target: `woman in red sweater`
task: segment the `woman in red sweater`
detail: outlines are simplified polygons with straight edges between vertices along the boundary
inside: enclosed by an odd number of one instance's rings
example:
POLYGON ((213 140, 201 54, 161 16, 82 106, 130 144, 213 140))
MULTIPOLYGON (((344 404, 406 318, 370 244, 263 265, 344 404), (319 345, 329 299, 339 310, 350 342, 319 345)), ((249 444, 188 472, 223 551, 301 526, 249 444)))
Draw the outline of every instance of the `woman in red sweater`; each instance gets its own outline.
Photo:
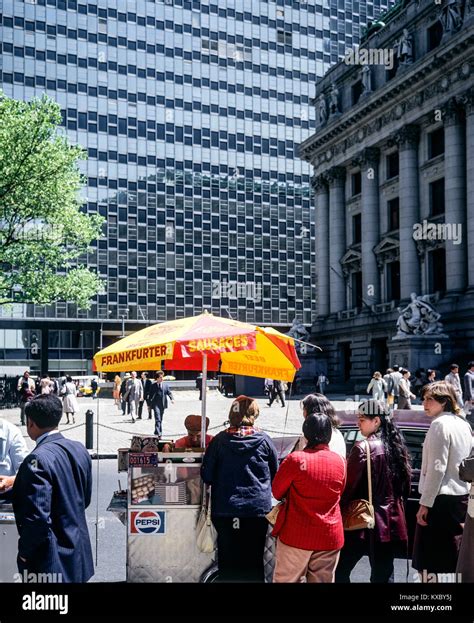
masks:
POLYGON ((328 583, 333 582, 340 551, 344 542, 343 528, 339 502, 345 483, 346 464, 344 459, 338 454, 330 450, 328 445, 332 435, 332 423, 327 415, 319 413, 306 417, 303 426, 303 433, 308 442, 304 450, 293 452, 282 463, 273 482, 272 491, 275 498, 280 500, 286 498, 285 506, 280 510, 272 535, 277 536, 276 559, 273 581, 277 583, 290 582, 328 583))

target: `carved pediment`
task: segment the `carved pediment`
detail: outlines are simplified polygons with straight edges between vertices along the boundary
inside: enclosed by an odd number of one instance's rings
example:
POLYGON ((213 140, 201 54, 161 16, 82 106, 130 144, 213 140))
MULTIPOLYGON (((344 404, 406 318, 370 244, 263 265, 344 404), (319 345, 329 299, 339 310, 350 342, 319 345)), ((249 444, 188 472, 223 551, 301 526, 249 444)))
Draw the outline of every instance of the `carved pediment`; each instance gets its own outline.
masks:
POLYGON ((399 251, 399 240, 395 238, 391 237, 387 237, 382 240, 375 246, 373 250, 376 255, 390 251, 394 250, 399 251))
POLYGON ((386 262, 399 260, 400 248, 399 240, 393 237, 385 237, 374 247, 373 251, 376 256, 379 269, 382 269, 386 262))
POLYGON ((351 248, 343 256, 340 261, 344 276, 346 277, 352 272, 359 272, 361 269, 361 258, 362 260, 361 252, 355 249, 351 248))

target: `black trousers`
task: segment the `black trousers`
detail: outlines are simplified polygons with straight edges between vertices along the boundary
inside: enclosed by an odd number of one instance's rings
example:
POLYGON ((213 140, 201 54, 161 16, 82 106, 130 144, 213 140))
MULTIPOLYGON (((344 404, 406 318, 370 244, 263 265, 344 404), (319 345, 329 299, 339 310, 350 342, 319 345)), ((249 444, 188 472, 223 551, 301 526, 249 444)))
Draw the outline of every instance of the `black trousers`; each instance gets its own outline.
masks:
POLYGON ((142 400, 144 401, 140 401, 138 411, 138 418, 141 419, 142 419, 142 417, 143 407, 146 402, 147 406, 148 412, 150 419, 151 417, 151 407, 148 402, 149 401, 142 400))
POLYGON ((224 517, 217 517, 213 516, 212 520, 217 532, 217 546, 219 577, 219 582, 264 582, 264 562, 263 558, 268 527, 268 521, 263 517, 242 518, 224 517))
POLYGON ((361 558, 366 555, 369 556, 371 570, 370 583, 394 583, 394 560, 396 552, 400 547, 400 542, 379 542, 374 539, 374 535, 365 535, 369 538, 363 539, 360 538, 359 531, 349 532, 344 532, 345 542, 340 554, 338 565, 336 569, 335 580, 336 583, 350 583, 350 575, 352 571, 361 558))
POLYGON ((276 399, 277 395, 280 399, 281 403, 284 408, 285 404, 285 400, 284 393, 281 389, 279 390, 272 389, 272 394, 269 403, 270 407, 276 399))
POLYGON ((468 495, 455 496, 443 494, 436 496, 433 506, 429 509, 427 519, 427 526, 416 525, 414 541, 412 566, 420 572, 425 570, 429 573, 454 573, 456 569, 458 556, 463 533, 463 527, 467 513, 468 495))

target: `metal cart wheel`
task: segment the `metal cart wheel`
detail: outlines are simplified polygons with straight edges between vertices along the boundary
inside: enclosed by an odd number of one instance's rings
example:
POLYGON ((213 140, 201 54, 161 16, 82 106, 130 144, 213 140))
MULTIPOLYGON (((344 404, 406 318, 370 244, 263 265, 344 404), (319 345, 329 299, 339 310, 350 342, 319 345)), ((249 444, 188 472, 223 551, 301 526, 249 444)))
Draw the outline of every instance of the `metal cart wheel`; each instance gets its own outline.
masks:
POLYGON ((218 581, 219 575, 218 565, 214 561, 203 573, 200 578, 200 583, 215 583, 218 581))

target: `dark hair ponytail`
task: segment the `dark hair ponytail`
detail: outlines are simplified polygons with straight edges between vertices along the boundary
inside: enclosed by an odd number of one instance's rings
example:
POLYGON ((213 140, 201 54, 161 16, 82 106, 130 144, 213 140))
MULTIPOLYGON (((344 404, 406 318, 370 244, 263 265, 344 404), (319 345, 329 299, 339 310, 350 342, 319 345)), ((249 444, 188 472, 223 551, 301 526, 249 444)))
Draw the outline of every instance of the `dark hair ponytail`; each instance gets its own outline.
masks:
POLYGON ((393 485, 394 491, 400 495, 408 496, 411 478, 411 469, 409 453, 401 432, 393 421, 393 417, 383 402, 375 400, 369 400, 360 404, 358 408, 360 413, 365 417, 372 419, 376 417, 380 417, 381 425, 379 431, 384 447, 386 462, 393 485))

